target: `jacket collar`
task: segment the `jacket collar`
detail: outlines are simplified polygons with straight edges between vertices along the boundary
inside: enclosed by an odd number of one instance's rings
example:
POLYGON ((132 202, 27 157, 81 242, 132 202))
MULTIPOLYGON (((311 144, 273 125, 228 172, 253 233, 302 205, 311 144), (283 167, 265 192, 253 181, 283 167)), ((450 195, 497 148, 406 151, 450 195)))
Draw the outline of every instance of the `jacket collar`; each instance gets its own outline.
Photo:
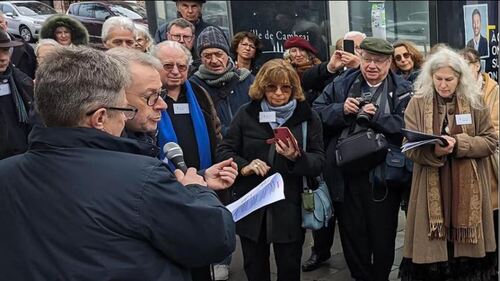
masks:
MULTIPOLYGON (((308 105, 306 101, 298 101, 297 106, 294 112, 291 117, 287 120, 283 126, 292 127, 305 121, 309 120, 312 113, 310 106, 308 105)), ((249 114, 255 119, 253 120, 259 120, 259 114, 262 110, 260 105, 260 101, 251 101, 246 109, 249 114)))
POLYGON ((159 149, 154 145, 126 138, 113 136, 109 134, 93 128, 80 128, 82 127, 72 128, 48 127, 35 126, 32 130, 28 138, 29 146, 29 150, 45 147, 72 148, 91 148, 130 153, 156 157, 159 149))

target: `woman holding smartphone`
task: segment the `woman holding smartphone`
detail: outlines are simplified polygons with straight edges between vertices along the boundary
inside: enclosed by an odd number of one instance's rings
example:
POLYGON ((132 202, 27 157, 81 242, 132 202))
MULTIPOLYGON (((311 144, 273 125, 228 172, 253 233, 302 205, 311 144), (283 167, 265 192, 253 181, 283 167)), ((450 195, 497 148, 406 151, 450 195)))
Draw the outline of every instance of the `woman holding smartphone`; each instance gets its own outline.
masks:
POLYGON ((218 160, 232 158, 237 162, 240 173, 233 187, 234 199, 239 199, 271 174, 280 173, 284 181, 285 199, 259 209, 237 222, 237 232, 240 236, 244 260, 244 268, 249 281, 270 280, 270 266, 269 262, 270 244, 273 244, 278 274, 278 280, 299 281, 303 241, 305 231, 301 227, 301 207, 302 177, 306 176, 312 178, 320 174, 325 162, 321 122, 317 114, 313 112, 305 100, 298 75, 290 64, 281 59, 273 59, 263 65, 249 91, 252 102, 241 107, 231 123, 228 134, 218 148, 217 155, 218 160), (292 134, 285 140, 281 139, 272 145, 268 140, 275 138, 273 129, 286 126, 292 134), (307 149, 302 152, 302 124, 307 122, 307 149), (296 142, 299 149, 294 148, 296 142))

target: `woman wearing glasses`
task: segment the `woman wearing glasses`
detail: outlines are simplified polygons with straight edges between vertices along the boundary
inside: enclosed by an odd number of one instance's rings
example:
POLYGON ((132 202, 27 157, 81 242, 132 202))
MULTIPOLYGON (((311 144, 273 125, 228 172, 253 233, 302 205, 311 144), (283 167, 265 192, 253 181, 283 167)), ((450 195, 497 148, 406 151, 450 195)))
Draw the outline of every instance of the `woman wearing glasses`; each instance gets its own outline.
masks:
POLYGON ((244 260, 245 271, 249 281, 270 280, 269 247, 273 244, 279 280, 296 281, 300 280, 300 265, 305 231, 301 227, 301 197, 303 176, 314 177, 319 175, 325 162, 321 122, 317 114, 313 112, 305 100, 298 75, 290 64, 281 59, 273 59, 263 65, 249 91, 252 101, 241 107, 231 123, 228 133, 216 151, 218 160, 232 158, 237 162, 240 173, 233 186, 233 195, 238 199, 247 193, 267 177, 275 173, 280 173, 284 181, 285 199, 259 209, 237 222, 237 232, 240 236, 244 260), (286 126, 292 134, 291 138, 273 144, 269 144, 274 137, 273 129, 286 126), (307 146, 304 152, 302 148, 302 124, 307 122, 307 146), (294 148, 296 142, 298 149, 294 148))
POLYGON ((401 75, 404 79, 409 81, 413 83, 416 79, 420 71, 421 66, 424 61, 424 56, 418 51, 416 47, 412 42, 406 41, 399 41, 393 44, 394 49, 393 60, 393 68, 397 75, 401 75))
POLYGON ((256 61, 257 57, 261 54, 262 50, 262 44, 255 34, 253 32, 243 31, 235 34, 231 43, 231 50, 234 56, 235 64, 236 68, 245 68, 251 71, 253 75, 256 75, 260 67, 261 66, 256 65, 256 61))

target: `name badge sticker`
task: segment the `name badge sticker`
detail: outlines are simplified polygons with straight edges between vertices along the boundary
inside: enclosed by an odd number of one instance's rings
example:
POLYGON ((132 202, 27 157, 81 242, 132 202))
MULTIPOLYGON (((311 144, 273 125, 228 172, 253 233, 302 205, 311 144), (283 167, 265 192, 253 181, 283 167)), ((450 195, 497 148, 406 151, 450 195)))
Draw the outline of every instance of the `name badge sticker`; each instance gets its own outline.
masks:
POLYGON ((470 113, 466 114, 459 114, 455 115, 456 123, 458 125, 467 125, 472 124, 472 118, 470 113))
POLYGON ((265 123, 276 122, 276 112, 272 111, 268 111, 270 112, 259 112, 259 122, 261 123, 265 123))
POLYGON ((187 103, 175 103, 173 104, 174 114, 188 114, 190 113, 189 108, 189 104, 187 103))

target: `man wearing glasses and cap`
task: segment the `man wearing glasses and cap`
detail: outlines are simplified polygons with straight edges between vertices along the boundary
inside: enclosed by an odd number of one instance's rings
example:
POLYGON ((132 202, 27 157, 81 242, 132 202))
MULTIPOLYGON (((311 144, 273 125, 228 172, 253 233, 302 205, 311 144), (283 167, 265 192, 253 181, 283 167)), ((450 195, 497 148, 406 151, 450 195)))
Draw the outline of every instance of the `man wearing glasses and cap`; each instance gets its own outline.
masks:
POLYGON ((356 280, 387 281, 394 259, 394 250, 401 193, 400 186, 388 186, 384 184, 374 184, 372 173, 375 167, 386 160, 381 158, 377 163, 365 157, 361 164, 352 169, 346 169, 337 165, 335 150, 340 137, 346 132, 350 135, 369 128, 376 133, 382 133, 389 144, 400 147, 403 137, 400 130, 404 127, 403 113, 411 97, 412 88, 410 82, 404 80, 390 70, 392 56, 394 49, 390 43, 382 39, 367 37, 360 45, 361 68, 347 70, 326 87, 321 95, 315 100, 313 107, 319 114, 324 124, 334 134, 326 141, 327 147, 326 151, 328 164, 323 174, 330 188, 338 221, 340 235, 346 261, 352 276, 356 280))
POLYGON ((33 96, 33 80, 28 76, 13 65, 10 60, 11 56, 12 48, 23 45, 23 43, 18 41, 12 41, 7 33, 0 31, 0 160, 16 154, 25 152, 27 148, 27 138, 31 128, 29 117, 33 96))

